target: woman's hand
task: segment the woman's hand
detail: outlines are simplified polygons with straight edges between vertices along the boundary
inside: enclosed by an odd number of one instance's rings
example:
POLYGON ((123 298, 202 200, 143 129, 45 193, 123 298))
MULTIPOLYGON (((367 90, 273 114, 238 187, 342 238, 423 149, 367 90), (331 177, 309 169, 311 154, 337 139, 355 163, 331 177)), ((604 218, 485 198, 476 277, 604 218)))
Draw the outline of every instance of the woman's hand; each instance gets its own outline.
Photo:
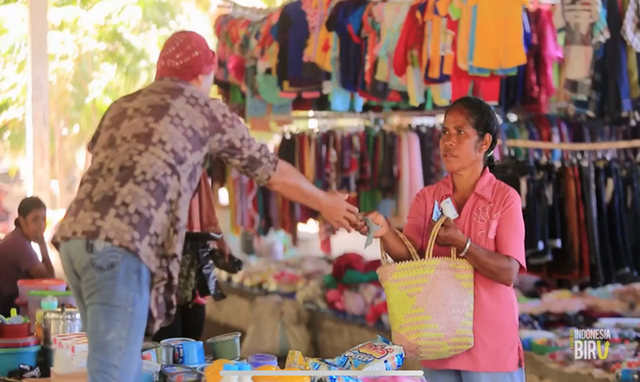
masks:
POLYGON ((44 235, 44 233, 39 233, 39 232, 32 235, 31 240, 40 246, 46 245, 46 241, 44 235))
MULTIPOLYGON (((462 233, 453 222, 451 219, 447 218, 441 227, 436 240, 436 245, 443 247, 454 247, 459 251, 463 249, 466 244, 467 240, 467 236, 462 233)), ((430 231, 432 231, 435 224, 433 221, 430 226, 430 231)))
MULTIPOLYGON (((379 229, 375 231, 373 237, 378 239, 388 233, 390 229, 388 221, 379 213, 374 211, 365 214, 364 216, 368 218, 376 225, 380 227, 379 229)), ((369 232, 368 228, 364 221, 365 220, 360 219, 351 227, 360 233, 365 236, 367 236, 369 232)))

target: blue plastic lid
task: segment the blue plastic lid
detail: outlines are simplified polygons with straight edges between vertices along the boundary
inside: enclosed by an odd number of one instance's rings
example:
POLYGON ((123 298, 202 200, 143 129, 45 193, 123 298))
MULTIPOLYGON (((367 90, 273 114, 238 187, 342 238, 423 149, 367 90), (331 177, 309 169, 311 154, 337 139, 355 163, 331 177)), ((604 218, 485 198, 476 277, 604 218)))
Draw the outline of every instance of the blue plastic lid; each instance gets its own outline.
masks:
POLYGON ((238 366, 237 366, 233 364, 224 364, 223 366, 223 370, 228 371, 238 371, 238 366))
POLYGON ((256 369, 262 366, 269 365, 276 366, 278 365, 278 361, 277 357, 269 354, 256 354, 248 357, 248 361, 252 368, 256 369))
POLYGON ((238 363, 237 366, 239 371, 250 371, 252 370, 251 365, 250 365, 246 363, 238 363))

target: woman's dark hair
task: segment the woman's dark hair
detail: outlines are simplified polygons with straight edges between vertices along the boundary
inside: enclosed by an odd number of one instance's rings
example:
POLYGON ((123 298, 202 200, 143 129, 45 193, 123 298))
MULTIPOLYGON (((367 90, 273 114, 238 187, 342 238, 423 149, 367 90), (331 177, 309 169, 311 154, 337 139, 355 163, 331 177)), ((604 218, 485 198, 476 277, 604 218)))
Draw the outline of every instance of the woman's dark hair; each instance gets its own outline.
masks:
MULTIPOLYGON (((32 211, 40 209, 47 209, 43 201, 37 197, 28 197, 23 199, 20 203, 18 207, 18 213, 19 217, 26 218, 32 211)), ((16 227, 20 227, 19 218, 16 218, 14 222, 16 227)))
POLYGON ((469 96, 457 99, 450 105, 445 113, 445 118, 447 113, 453 110, 464 112, 470 124, 478 133, 479 139, 483 139, 486 134, 490 135, 492 139, 489 147, 485 154, 485 164, 491 171, 495 165, 495 161, 494 150, 497 144, 499 129, 499 122, 496 114, 491 106, 481 99, 469 96))

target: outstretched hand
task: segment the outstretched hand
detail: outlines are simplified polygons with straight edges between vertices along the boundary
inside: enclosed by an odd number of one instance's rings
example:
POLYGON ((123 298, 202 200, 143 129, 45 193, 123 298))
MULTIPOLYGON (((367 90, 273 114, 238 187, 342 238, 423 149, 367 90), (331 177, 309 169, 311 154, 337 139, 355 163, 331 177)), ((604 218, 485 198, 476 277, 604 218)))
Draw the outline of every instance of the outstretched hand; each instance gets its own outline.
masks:
POLYGON ((359 209, 347 202, 348 195, 333 191, 328 191, 326 194, 319 211, 325 220, 337 229, 342 228, 346 229, 349 232, 351 232, 351 227, 359 221, 357 214, 359 209))

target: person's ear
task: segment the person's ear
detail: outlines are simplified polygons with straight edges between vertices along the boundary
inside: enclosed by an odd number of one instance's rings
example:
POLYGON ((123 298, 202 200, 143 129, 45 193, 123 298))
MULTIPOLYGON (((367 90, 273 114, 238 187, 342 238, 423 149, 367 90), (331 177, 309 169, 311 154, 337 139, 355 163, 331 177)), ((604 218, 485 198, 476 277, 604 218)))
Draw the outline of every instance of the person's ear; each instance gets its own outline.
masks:
POLYGON ((491 146, 493 138, 490 134, 486 133, 480 142, 479 149, 479 151, 483 154, 488 151, 490 146, 491 146))

